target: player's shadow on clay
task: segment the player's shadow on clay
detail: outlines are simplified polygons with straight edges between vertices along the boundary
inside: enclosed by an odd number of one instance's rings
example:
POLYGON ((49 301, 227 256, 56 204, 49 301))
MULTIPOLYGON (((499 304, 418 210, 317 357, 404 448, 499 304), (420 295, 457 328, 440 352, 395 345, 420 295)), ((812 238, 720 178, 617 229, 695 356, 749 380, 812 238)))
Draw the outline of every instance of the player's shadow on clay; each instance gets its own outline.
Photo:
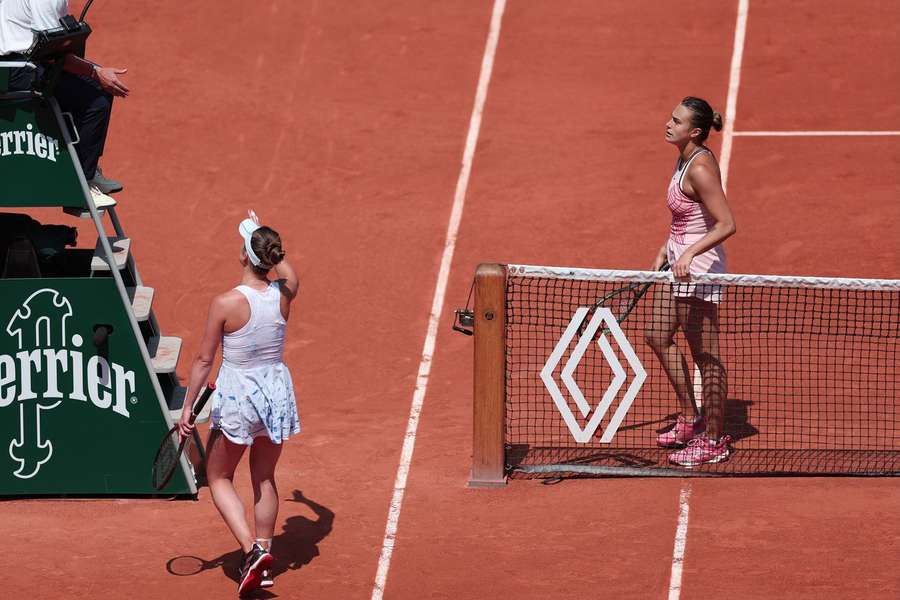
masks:
MULTIPOLYGON (((318 544, 331 532, 335 515, 331 510, 304 496, 300 490, 294 490, 292 499, 287 501, 306 504, 318 517, 314 520, 301 516, 292 516, 285 521, 281 532, 274 537, 272 545, 275 558, 271 571, 276 580, 277 590, 277 577, 289 570, 297 570, 309 563, 319 555, 318 544)), ((239 580, 242 551, 238 549, 212 559, 204 559, 193 556, 178 556, 171 559, 166 563, 166 569, 171 575, 186 576, 194 575, 206 570, 221 568, 224 574, 235 582, 239 580)), ((261 588, 252 597, 261 598, 273 598, 278 596, 261 588)))

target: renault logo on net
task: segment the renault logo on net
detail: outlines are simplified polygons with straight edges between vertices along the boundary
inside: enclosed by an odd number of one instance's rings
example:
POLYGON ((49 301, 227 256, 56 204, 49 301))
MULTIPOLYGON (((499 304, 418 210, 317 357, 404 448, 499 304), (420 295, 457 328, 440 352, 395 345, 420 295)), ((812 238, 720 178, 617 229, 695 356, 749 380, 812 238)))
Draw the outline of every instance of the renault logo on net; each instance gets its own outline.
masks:
POLYGON ((603 432, 599 442, 610 443, 646 378, 646 373, 631 345, 619 326, 610 309, 601 307, 596 310, 561 372, 560 378, 587 423, 582 428, 553 377, 553 373, 590 310, 586 307, 579 307, 539 374, 575 440, 580 443, 590 442, 609 409, 628 377, 626 372, 604 333, 599 336, 597 343, 603 355, 613 372, 613 378, 595 409, 591 407, 572 375, 601 325, 612 334, 634 375, 622 399, 603 432))

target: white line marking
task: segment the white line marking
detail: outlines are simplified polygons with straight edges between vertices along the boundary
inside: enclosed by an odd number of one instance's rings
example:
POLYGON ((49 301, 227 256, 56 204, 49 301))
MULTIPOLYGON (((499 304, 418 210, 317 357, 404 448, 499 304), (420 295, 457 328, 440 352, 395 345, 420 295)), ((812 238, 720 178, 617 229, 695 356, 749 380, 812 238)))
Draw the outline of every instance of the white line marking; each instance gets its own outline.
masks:
POLYGON ((755 137, 806 137, 853 136, 900 136, 900 131, 892 131, 888 130, 880 131, 871 131, 851 130, 849 131, 752 131, 732 132, 732 136, 755 137))
POLYGON ((687 538, 689 509, 689 502, 691 491, 690 482, 682 486, 679 501, 679 515, 675 538, 669 591, 668 600, 678 600, 681 592, 681 580, 684 557, 687 538))
MULTIPOLYGON (((736 22, 728 91, 720 161, 720 167, 723 189, 727 189, 727 182, 731 155, 732 141, 734 134, 734 124, 739 86, 749 7, 749 0, 739 0, 736 22)), ((689 501, 691 490, 690 482, 686 481, 682 486, 679 500, 680 508, 673 553, 668 600, 679 600, 682 586, 681 582, 687 537, 689 509, 689 501)))
POLYGON ((480 129, 481 121, 494 61, 506 0, 495 0, 466 142, 461 169, 457 184, 429 320, 428 327, 414 393, 387 521, 383 543, 371 599, 382 600, 395 542, 402 503, 414 448, 417 428, 427 387, 438 328, 464 204, 474 154, 480 129))
POLYGON ((730 72, 729 86, 726 104, 726 110, 720 159, 720 167, 723 189, 727 189, 727 183, 736 114, 736 108, 741 72, 743 52, 746 34, 746 29, 749 6, 749 0, 739 0, 730 72))

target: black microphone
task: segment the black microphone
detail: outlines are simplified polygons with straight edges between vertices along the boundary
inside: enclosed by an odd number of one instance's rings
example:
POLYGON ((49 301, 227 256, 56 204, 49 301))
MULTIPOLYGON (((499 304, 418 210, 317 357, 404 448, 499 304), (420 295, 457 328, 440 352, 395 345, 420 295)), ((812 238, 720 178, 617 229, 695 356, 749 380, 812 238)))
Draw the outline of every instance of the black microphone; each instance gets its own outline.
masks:
POLYGON ((88 1, 83 9, 81 14, 79 18, 79 22, 83 22, 88 11, 94 0, 88 0, 88 1))

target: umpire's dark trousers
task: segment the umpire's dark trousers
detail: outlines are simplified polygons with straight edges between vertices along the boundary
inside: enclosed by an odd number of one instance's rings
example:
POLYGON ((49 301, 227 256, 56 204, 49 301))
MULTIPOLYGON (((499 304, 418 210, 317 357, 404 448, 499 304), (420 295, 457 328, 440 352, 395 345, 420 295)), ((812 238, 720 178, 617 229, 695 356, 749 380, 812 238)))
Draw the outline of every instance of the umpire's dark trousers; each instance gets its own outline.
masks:
MULTIPOLYGON (((81 141, 75 146, 85 177, 89 182, 95 175, 98 163, 103 153, 111 115, 113 97, 102 89, 96 82, 88 78, 64 72, 61 76, 55 90, 54 95, 62 111, 71 113, 81 141)), ((31 89, 35 74, 33 70, 23 68, 14 70, 10 76, 9 87, 11 91, 31 89)), ((43 77, 45 69, 39 66, 37 76, 43 77)), ((6 60, 15 60, 14 58, 2 57, 6 60)))

